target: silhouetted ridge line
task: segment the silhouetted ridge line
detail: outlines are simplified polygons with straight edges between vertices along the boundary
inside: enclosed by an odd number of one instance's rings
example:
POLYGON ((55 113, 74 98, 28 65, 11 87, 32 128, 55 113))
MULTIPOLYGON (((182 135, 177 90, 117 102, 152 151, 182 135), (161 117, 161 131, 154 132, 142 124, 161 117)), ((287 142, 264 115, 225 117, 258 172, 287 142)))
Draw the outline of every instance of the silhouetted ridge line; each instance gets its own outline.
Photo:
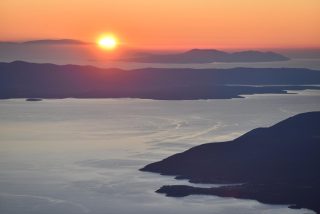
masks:
POLYGON ((193 49, 182 53, 170 54, 165 54, 143 53, 139 53, 139 55, 128 58, 123 58, 122 61, 128 61, 150 63, 186 63, 184 64, 193 63, 201 63, 224 62, 264 62, 281 61, 285 61, 289 60, 289 58, 280 54, 272 52, 250 51, 243 51, 230 53, 213 49, 193 49))
POLYGON ((320 85, 320 72, 315 70, 286 68, 245 68, 223 69, 191 69, 151 68, 131 70, 111 69, 104 69, 91 66, 68 65, 40 64, 18 61, 10 63, 0 63, 0 98, 64 98, 68 97, 83 98, 136 98, 170 100, 213 99, 220 99, 239 98, 245 94, 284 93, 288 90, 319 89, 319 86, 312 86, 312 84, 320 85))
POLYGON ((169 196, 180 197, 195 194, 215 195, 219 196, 249 199, 254 199, 264 203, 277 204, 287 204, 292 205, 292 208, 308 208, 320 213, 320 203, 319 199, 320 189, 320 112, 309 112, 307 113, 299 114, 267 128, 257 128, 245 134, 234 140, 220 143, 209 143, 194 147, 182 153, 176 154, 161 161, 150 164, 141 169, 143 171, 155 172, 167 175, 172 175, 179 179, 184 178, 196 183, 245 183, 241 185, 220 187, 216 188, 200 188, 182 185, 164 186, 156 191, 160 193, 164 193, 169 196))

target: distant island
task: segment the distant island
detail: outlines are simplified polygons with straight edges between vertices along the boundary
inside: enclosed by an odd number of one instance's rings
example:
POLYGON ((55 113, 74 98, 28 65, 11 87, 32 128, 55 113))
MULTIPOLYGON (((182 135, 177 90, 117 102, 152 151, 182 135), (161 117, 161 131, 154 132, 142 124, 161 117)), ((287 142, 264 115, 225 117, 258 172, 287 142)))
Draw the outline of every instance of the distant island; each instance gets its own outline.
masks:
POLYGON ((274 93, 284 94, 289 90, 320 89, 320 71, 300 68, 244 68, 222 69, 192 69, 150 68, 130 70, 112 69, 104 69, 91 66, 66 65, 44 64, 30 63, 21 61, 17 61, 9 63, 0 63, 0 99, 17 98, 67 98, 71 97, 76 98, 135 98, 169 100, 218 99, 242 98, 241 95, 274 93))
POLYGON ((34 40, 23 42, 23 44, 40 44, 59 45, 75 45, 90 44, 79 40, 69 39, 44 39, 42 40, 34 40))
POLYGON ((38 101, 42 101, 42 99, 40 98, 27 98, 26 101, 29 101, 33 102, 38 101))
POLYGON ((193 49, 182 53, 172 54, 162 54, 144 53, 140 53, 139 55, 128 58, 120 59, 123 61, 139 62, 148 63, 174 63, 178 64, 199 63, 227 62, 264 62, 281 61, 285 61, 290 60, 289 58, 280 54, 272 52, 250 51, 243 51, 231 53, 213 49, 193 49))
POLYGON ((33 40, 21 42, 6 42, 0 41, 0 45, 3 44, 9 44, 14 45, 21 44, 38 45, 80 45, 89 44, 91 43, 80 41, 81 40, 69 39, 42 39, 40 40, 33 40))
POLYGON ((163 175, 172 175, 179 179, 188 179, 194 183, 213 183, 217 184, 238 183, 243 183, 239 185, 225 186, 214 188, 201 188, 183 185, 163 186, 157 192, 166 194, 167 196, 180 197, 196 194, 213 195, 246 199, 253 199, 263 203, 276 204, 284 204, 288 205, 292 208, 308 208, 320 213, 320 122, 320 112, 309 112, 294 116, 276 124, 268 128, 257 128, 247 133, 232 141, 217 143, 210 143, 197 146, 186 151, 167 158, 161 161, 150 164, 140 170, 145 171, 159 173, 163 175))

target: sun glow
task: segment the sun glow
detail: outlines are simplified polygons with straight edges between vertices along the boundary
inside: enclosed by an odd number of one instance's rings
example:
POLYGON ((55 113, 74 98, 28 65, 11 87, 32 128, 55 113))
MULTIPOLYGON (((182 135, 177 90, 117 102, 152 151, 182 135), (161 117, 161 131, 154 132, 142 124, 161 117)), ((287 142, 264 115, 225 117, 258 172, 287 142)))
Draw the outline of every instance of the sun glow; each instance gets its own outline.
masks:
POLYGON ((118 45, 118 41, 116 37, 112 35, 106 35, 108 36, 103 36, 98 39, 97 43, 99 46, 99 47, 107 50, 111 50, 115 49, 118 45))

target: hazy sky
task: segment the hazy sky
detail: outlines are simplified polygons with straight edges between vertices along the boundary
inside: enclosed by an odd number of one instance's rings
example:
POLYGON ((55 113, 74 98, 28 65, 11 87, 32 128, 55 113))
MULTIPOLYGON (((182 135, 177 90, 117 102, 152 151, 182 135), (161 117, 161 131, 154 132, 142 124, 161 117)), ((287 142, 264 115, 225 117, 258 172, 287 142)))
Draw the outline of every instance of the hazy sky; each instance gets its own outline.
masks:
POLYGON ((95 41, 100 34, 106 32, 111 32, 118 36, 121 41, 129 46, 139 47, 164 48, 212 47, 219 48, 260 48, 289 47, 295 48, 304 47, 320 47, 320 0, 0 0, 0 40, 25 40, 47 38, 72 38, 87 41, 95 41))

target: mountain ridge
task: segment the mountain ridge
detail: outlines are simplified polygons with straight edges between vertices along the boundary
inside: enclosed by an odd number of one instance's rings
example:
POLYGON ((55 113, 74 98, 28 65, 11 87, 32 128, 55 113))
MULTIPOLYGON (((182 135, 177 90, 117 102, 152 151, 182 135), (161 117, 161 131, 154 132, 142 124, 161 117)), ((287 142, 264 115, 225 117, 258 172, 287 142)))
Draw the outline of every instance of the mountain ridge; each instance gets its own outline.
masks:
POLYGON ((241 98, 241 95, 250 94, 256 94, 275 93, 284 94, 289 90, 320 89, 320 72, 315 70, 306 69, 278 68, 245 68, 223 69, 191 69, 151 68, 128 70, 113 68, 108 69, 91 66, 67 65, 58 65, 47 63, 38 64, 20 61, 16 61, 11 63, 0 63, 0 99, 15 98, 66 98, 70 97, 79 98, 135 98, 169 100, 216 99, 220 99, 241 98))
POLYGON ((245 51, 240 51, 231 53, 222 51, 215 49, 192 49, 185 52, 173 54, 161 54, 147 53, 141 54, 135 57, 126 58, 120 59, 123 61, 127 61, 149 63, 177 63, 181 64, 198 63, 228 62, 263 62, 282 61, 286 61, 291 59, 278 53, 267 51, 269 52, 255 51, 251 50, 245 51))
POLYGON ((282 121, 270 127, 254 129, 239 137, 231 141, 205 144, 194 147, 184 152, 173 155, 158 162, 149 164, 140 170, 174 176, 178 179, 187 179, 194 183, 242 183, 241 185, 229 186, 225 186, 214 188, 200 188, 184 185, 163 186, 157 192, 166 194, 167 196, 180 197, 196 194, 213 195, 249 199, 254 199, 264 203, 293 205, 297 208, 308 208, 320 212, 319 200, 320 188, 320 171, 318 170, 320 166, 320 111, 299 114, 282 121))

